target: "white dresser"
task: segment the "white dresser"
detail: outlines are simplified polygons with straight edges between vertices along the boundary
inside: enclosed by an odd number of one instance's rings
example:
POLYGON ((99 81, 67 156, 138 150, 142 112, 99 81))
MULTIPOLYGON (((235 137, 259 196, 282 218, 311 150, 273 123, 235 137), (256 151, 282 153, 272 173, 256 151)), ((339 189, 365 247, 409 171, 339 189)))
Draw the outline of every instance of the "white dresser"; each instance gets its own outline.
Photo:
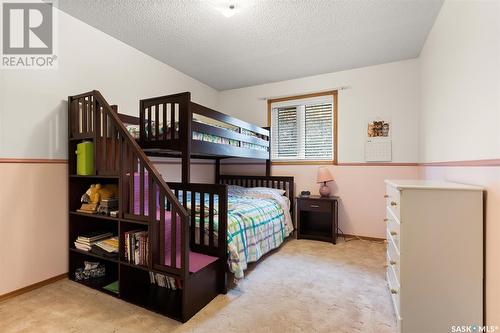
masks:
POLYGON ((399 331, 403 333, 416 333, 451 332, 454 325, 483 325, 483 188, 455 183, 411 180, 386 180, 387 265, 387 280, 397 318, 399 331))

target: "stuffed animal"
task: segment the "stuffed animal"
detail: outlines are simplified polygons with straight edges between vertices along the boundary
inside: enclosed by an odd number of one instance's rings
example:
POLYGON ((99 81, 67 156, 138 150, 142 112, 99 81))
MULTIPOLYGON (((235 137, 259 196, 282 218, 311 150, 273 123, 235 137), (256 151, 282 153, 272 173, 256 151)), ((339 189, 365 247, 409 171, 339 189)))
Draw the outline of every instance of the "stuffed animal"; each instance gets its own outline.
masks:
POLYGON ((81 202, 98 204, 101 200, 113 198, 116 198, 118 193, 118 189, 117 185, 113 184, 104 185, 98 184, 92 184, 90 187, 82 197, 81 202))

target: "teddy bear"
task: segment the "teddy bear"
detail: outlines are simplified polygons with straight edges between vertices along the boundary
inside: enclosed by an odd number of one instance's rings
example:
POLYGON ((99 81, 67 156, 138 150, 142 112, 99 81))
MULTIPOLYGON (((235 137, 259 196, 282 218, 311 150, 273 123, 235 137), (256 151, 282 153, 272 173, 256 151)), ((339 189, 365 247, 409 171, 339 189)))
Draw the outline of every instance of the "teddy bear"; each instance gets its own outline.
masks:
POLYGON ((97 184, 91 184, 90 188, 84 194, 81 199, 81 202, 88 203, 99 204, 100 201, 112 198, 116 198, 118 193, 118 188, 116 184, 109 184, 105 185, 97 184))

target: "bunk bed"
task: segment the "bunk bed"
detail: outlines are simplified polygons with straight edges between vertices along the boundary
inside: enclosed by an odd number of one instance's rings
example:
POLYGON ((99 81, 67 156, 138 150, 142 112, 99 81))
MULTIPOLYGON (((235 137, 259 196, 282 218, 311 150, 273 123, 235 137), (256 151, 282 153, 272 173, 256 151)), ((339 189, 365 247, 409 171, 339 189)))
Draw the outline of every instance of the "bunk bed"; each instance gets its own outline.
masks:
MULTIPOLYGON (((100 221, 99 227, 118 234, 120 238, 120 255, 114 262, 105 261, 111 277, 119 281, 118 297, 181 321, 185 322, 218 294, 228 292, 228 273, 232 272, 236 278, 241 278, 248 262, 256 261, 266 253, 278 247, 293 231, 294 211, 294 178, 270 176, 270 131, 192 102, 190 92, 140 100, 139 117, 119 114, 115 106, 110 106, 98 91, 68 97, 69 171, 70 243, 80 231, 90 229, 100 221), (115 218, 75 214, 81 193, 90 184, 96 182, 117 184, 119 191, 119 216, 115 218), (147 265, 139 266, 126 261, 124 251, 124 233, 133 229, 145 230, 149 236, 147 265), (230 157, 266 159, 266 176, 220 175, 221 160, 230 157), (90 140, 94 142, 95 176, 75 176, 76 159, 72 153, 81 140, 90 140), (191 158, 215 159, 215 184, 195 184, 190 182, 190 170, 191 158), (181 158, 181 182, 166 183, 152 162, 150 156, 181 158), (149 283, 148 272, 165 274, 178 282, 178 288, 170 290, 149 283)), ((82 264, 88 255, 70 246, 70 272, 82 264)), ((98 283, 89 285, 102 291, 102 285, 98 283)))

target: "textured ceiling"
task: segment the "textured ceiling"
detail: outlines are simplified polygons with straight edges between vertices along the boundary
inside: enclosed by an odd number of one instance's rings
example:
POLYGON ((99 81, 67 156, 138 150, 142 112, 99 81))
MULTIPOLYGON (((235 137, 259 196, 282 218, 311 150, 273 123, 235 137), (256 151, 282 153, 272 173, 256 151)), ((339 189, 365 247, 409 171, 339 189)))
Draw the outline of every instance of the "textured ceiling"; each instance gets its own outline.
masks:
POLYGON ((133 0, 59 0, 58 5, 62 10, 79 19, 181 71, 219 90, 229 89, 372 65, 417 57, 440 9, 443 0, 336 0, 326 1, 316 0, 278 1, 254 0, 200 0, 143 1, 133 0), (227 18, 219 11, 228 7, 230 3, 236 6, 234 16, 227 18))

